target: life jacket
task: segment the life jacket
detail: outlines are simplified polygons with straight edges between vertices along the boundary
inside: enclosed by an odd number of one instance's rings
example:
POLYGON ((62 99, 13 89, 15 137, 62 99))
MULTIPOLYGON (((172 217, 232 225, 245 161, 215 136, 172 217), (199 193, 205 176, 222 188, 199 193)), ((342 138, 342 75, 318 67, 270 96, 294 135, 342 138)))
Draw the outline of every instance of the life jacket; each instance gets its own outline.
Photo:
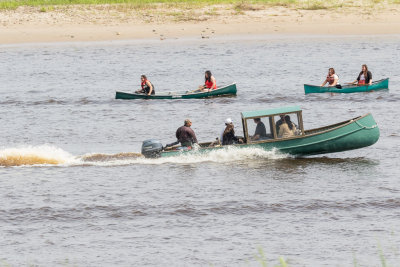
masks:
POLYGON ((334 74, 333 76, 329 76, 329 74, 326 79, 327 79, 328 82, 331 86, 333 84, 335 79, 334 74))
POLYGON ((360 74, 358 82, 358 85, 365 85, 366 83, 367 76, 366 78, 365 76, 362 72, 362 74, 360 74))
POLYGON ((216 83, 214 87, 215 88, 210 88, 213 86, 213 82, 210 80, 211 81, 206 80, 205 82, 205 86, 210 89, 217 89, 216 83))
MULTIPOLYGON (((141 82, 141 87, 143 92, 147 94, 149 93, 150 89, 150 88, 147 84, 146 82, 149 80, 144 80, 146 81, 141 82)), ((150 94, 155 94, 155 92, 154 85, 149 81, 153 88, 152 93, 150 94)))

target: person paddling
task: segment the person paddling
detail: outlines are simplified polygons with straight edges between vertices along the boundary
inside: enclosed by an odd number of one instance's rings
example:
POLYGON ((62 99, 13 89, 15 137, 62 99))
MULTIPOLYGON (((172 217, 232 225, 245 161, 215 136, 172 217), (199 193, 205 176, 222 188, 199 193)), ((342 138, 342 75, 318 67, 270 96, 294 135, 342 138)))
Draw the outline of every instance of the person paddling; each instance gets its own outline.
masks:
POLYGON ((146 75, 141 75, 141 89, 137 90, 136 93, 143 93, 149 95, 154 95, 155 93, 154 87, 152 83, 147 79, 146 75))
POLYGON ((361 85, 371 85, 372 83, 372 74, 368 69, 367 65, 365 64, 363 64, 362 67, 362 69, 357 78, 357 79, 353 82, 349 84, 356 84, 360 86, 361 85))
POLYGON ((329 68, 328 73, 328 74, 325 80, 322 84, 321 87, 326 86, 324 85, 328 83, 329 88, 330 87, 334 87, 338 85, 339 85, 338 82, 339 80, 338 75, 335 74, 335 72, 334 68, 329 68))
POLYGON ((211 71, 207 70, 205 73, 205 84, 200 86, 199 85, 199 90, 202 91, 209 91, 217 89, 216 80, 212 74, 211 71))

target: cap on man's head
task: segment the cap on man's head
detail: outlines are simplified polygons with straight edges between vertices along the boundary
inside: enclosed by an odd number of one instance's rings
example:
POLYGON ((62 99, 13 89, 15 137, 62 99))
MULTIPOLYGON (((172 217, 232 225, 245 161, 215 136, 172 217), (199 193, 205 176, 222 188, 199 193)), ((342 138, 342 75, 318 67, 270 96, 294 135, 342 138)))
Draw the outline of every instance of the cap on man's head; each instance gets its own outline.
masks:
POLYGON ((191 121, 190 119, 189 119, 185 119, 184 124, 186 125, 192 122, 191 121))
POLYGON ((228 118, 225 120, 225 124, 231 124, 232 122, 231 118, 228 118))

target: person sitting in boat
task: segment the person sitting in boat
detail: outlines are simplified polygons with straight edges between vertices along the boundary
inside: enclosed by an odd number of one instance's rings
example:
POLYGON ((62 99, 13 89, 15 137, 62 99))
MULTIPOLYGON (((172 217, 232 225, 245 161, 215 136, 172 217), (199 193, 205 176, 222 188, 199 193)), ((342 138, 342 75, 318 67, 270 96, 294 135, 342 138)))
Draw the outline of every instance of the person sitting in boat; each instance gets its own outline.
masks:
POLYGON ((256 140, 261 140, 266 138, 267 136, 266 132, 266 128, 264 124, 261 120, 260 118, 253 118, 254 122, 257 124, 254 135, 251 138, 251 140, 255 141, 256 140))
POLYGON ((221 141, 222 145, 230 145, 239 143, 243 143, 243 140, 235 136, 234 126, 232 120, 229 118, 228 117, 225 121, 225 128, 221 135, 221 141))
POLYGON ((207 70, 205 73, 205 83, 206 84, 199 86, 199 90, 204 92, 213 90, 217 89, 216 81, 214 77, 211 73, 211 71, 207 70))
POLYGON ((328 74, 325 80, 322 84, 321 87, 326 86, 324 85, 328 83, 329 88, 330 87, 332 87, 341 86, 338 83, 339 79, 338 75, 335 74, 335 72, 334 68, 329 68, 328 73, 328 74))
POLYGON ((363 85, 371 85, 372 83, 372 74, 368 69, 367 65, 365 64, 363 64, 362 67, 362 69, 357 78, 354 82, 350 83, 352 84, 363 85))
POLYGON ((179 142, 180 142, 182 146, 191 148, 194 143, 198 143, 196 136, 194 132, 190 127, 191 127, 192 123, 190 119, 185 119, 184 124, 184 125, 178 128, 176 132, 176 137, 178 141, 179 142))
POLYGON ((152 83, 147 79, 146 75, 141 75, 141 89, 137 90, 136 93, 143 93, 149 95, 154 95, 155 93, 154 87, 152 83))
POLYGON ((296 127, 293 122, 292 123, 289 115, 284 116, 284 120, 280 126, 278 134, 279 139, 280 138, 286 138, 294 136, 296 131, 296 127))
POLYGON ((279 129, 282 123, 284 122, 285 118, 284 119, 285 115, 283 113, 282 115, 281 113, 280 118, 276 123, 276 130, 277 134, 279 133, 279 129))

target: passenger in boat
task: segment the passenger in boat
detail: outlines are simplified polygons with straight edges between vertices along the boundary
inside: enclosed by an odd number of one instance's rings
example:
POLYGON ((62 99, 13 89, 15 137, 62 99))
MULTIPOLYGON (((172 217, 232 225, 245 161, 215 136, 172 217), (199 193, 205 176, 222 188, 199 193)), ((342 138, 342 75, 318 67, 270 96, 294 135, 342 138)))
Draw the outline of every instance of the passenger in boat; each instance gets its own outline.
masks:
POLYGON ((184 125, 178 128, 176 132, 176 136, 177 140, 182 144, 180 145, 187 147, 191 147, 194 143, 198 143, 196 136, 194 132, 190 127, 191 127, 192 123, 190 119, 187 119, 184 121, 184 125))
POLYGON ((141 75, 141 89, 137 90, 136 93, 143 93, 149 95, 154 95, 155 93, 154 87, 152 83, 147 79, 146 75, 141 75))
POLYGON ((296 131, 296 127, 295 125, 291 120, 289 115, 284 116, 284 120, 280 126, 279 132, 278 135, 279 138, 286 138, 294 136, 296 131))
POLYGON ((371 85, 372 83, 372 74, 368 69, 367 65, 365 64, 363 64, 362 67, 362 69, 357 78, 354 82, 350 83, 352 84, 363 85, 371 85))
POLYGON ((254 135, 251 138, 251 140, 255 141, 256 140, 261 140, 267 137, 266 130, 266 128, 264 124, 261 120, 260 118, 254 118, 254 122, 257 124, 254 135))
POLYGON ((234 126, 232 121, 229 117, 225 120, 225 124, 226 126, 224 130, 221 135, 221 141, 222 145, 230 145, 239 143, 243 143, 243 140, 235 136, 234 126))
POLYGON ((199 90, 204 92, 213 90, 217 89, 216 81, 214 77, 211 72, 212 71, 207 70, 205 73, 205 83, 206 84, 199 86, 199 90))
POLYGON ((328 87, 332 87, 341 86, 338 84, 339 78, 335 73, 335 72, 334 68, 330 68, 329 67, 328 74, 325 80, 322 84, 321 87, 326 86, 324 85, 328 83, 328 87))
POLYGON ((281 125, 284 121, 285 120, 285 116, 286 115, 282 114, 281 113, 280 118, 276 123, 276 130, 277 134, 279 133, 279 129, 281 125))

